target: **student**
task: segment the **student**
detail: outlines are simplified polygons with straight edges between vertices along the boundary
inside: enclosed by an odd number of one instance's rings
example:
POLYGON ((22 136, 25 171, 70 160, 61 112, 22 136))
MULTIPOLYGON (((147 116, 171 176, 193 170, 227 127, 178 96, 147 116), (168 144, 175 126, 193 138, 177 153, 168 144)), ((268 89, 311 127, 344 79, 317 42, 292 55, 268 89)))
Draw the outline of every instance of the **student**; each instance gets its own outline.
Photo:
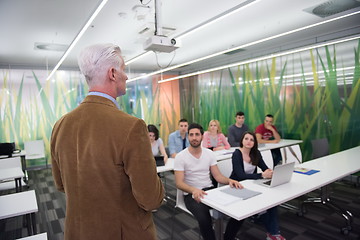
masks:
MULTIPOLYGON (((232 156, 232 162, 233 170, 231 174, 230 178, 235 180, 240 181, 248 179, 252 179, 271 178, 273 171, 267 167, 257 147, 257 140, 255 134, 250 132, 245 132, 240 140, 240 148, 235 150, 232 156), (261 168, 263 172, 261 173, 257 173, 257 167, 261 168)), ((267 240, 285 240, 285 238, 280 235, 278 220, 277 207, 274 207, 267 210, 264 214, 260 215, 260 218, 264 224, 267 231, 267 240)))
POLYGON ((168 159, 163 142, 161 138, 159 138, 159 132, 156 126, 151 124, 148 125, 149 138, 151 143, 152 151, 153 155, 156 156, 164 156, 164 161, 166 165, 166 163, 168 159))
POLYGON ((89 93, 80 105, 56 122, 52 132, 51 145, 52 175, 57 189, 65 193, 66 197, 66 210, 64 240, 115 239, 140 239, 155 240, 157 235, 151 211, 161 206, 164 196, 164 189, 157 173, 145 122, 119 110, 117 105, 116 98, 126 93, 126 83, 125 64, 118 46, 111 44, 98 44, 84 48, 79 57, 79 66, 89 86, 89 93))
MULTIPOLYGON (((265 116, 264 123, 257 126, 255 131, 257 140, 259 144, 266 143, 278 143, 281 139, 281 138, 276 128, 273 124, 273 119, 274 119, 273 115, 269 114, 265 116)), ((274 166, 275 167, 282 159, 281 153, 279 148, 271 150, 273 158, 274 166)))
POLYGON ((185 119, 180 119, 179 121, 178 130, 174 132, 169 135, 168 143, 169 151, 171 158, 175 158, 176 154, 178 153, 184 149, 189 146, 189 142, 187 136, 188 125, 188 121, 185 119))
POLYGON ((248 126, 245 123, 244 125, 245 117, 244 113, 240 111, 236 113, 235 120, 236 122, 228 128, 228 141, 231 147, 239 147, 239 142, 244 132, 249 130, 248 126))
POLYGON ((218 120, 211 120, 209 123, 208 129, 209 130, 204 133, 203 137, 202 146, 206 148, 208 148, 214 151, 216 151, 230 148, 230 145, 226 139, 226 138, 223 133, 222 133, 220 124, 218 120))
MULTIPOLYGON (((241 184, 222 175, 217 166, 217 162, 214 154, 211 150, 200 147, 204 132, 202 127, 199 124, 191 123, 188 130, 188 135, 190 146, 176 155, 174 168, 175 174, 176 187, 184 192, 184 201, 187 208, 194 216, 197 220, 199 224, 200 230, 204 240, 215 240, 215 234, 212 225, 212 221, 209 210, 209 207, 201 202, 201 200, 206 193, 205 191, 214 187, 210 178, 210 172, 218 182, 224 184, 228 184, 232 187, 239 188, 243 188, 241 184)), ((235 237, 243 222, 231 218, 228 222, 224 236, 224 240, 233 240, 235 237)))

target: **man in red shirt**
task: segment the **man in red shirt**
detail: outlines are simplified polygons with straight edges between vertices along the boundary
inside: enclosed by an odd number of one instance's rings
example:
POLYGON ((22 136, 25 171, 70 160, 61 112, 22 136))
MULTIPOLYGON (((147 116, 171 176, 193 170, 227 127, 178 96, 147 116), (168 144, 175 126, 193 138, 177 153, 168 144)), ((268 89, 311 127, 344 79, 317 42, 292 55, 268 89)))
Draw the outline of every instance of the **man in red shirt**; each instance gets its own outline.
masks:
MULTIPOLYGON (((264 123, 257 126, 255 131, 258 143, 278 143, 281 139, 281 138, 276 128, 273 124, 273 115, 269 114, 265 116, 265 118, 264 123)), ((280 149, 276 148, 278 149, 272 149, 271 151, 273 156, 274 166, 276 166, 282 159, 280 149)))

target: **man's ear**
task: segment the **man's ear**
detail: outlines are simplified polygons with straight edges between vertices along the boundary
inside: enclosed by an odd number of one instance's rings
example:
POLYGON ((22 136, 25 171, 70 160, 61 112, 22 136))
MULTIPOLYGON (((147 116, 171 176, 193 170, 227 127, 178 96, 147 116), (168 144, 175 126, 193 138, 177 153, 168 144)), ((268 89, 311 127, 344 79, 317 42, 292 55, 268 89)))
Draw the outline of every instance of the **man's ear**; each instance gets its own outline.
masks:
POLYGON ((115 69, 113 68, 109 68, 108 72, 107 75, 108 73, 108 78, 112 81, 116 80, 115 79, 115 69))

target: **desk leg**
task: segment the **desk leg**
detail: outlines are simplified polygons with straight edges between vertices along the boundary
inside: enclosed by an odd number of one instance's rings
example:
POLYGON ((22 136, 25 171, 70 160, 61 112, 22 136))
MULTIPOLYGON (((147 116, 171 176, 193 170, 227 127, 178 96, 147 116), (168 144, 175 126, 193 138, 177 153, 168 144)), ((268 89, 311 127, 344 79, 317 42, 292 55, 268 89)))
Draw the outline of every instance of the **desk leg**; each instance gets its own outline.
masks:
POLYGON ((36 219, 35 213, 31 213, 31 220, 33 233, 34 235, 37 234, 36 219))
MULTIPOLYGON (((292 150, 292 146, 288 146, 287 148, 288 148, 291 154, 295 157, 299 164, 301 164, 301 161, 300 160, 293 149, 292 150)), ((284 147, 284 157, 283 161, 284 159, 283 163, 286 163, 287 161, 287 154, 286 147, 284 147)))
POLYGON ((223 240, 224 232, 224 215, 220 212, 214 209, 212 209, 212 218, 215 219, 215 225, 214 227, 215 231, 216 239, 221 240, 223 240))
POLYGON ((331 200, 330 197, 330 187, 328 184, 320 189, 321 191, 321 196, 318 198, 309 198, 301 203, 301 213, 306 213, 305 205, 313 203, 320 203, 332 210, 343 217, 345 221, 346 226, 342 228, 341 227, 341 232, 346 235, 352 230, 352 226, 351 225, 353 221, 353 216, 351 212, 342 208, 331 200))
POLYGON ((28 235, 33 235, 31 223, 31 217, 30 215, 32 214, 26 214, 26 222, 28 233, 28 235))
POLYGON ((20 192, 18 191, 22 192, 22 187, 21 178, 17 178, 16 180, 15 178, 16 186, 16 192, 20 192))
POLYGON ((16 178, 15 181, 15 188, 16 192, 19 192, 19 189, 21 191, 22 190, 21 187, 21 179, 20 178, 16 178))
POLYGON ((167 173, 165 172, 160 173, 158 174, 163 174, 163 177, 162 177, 164 184, 165 195, 164 202, 168 202, 166 201, 169 200, 173 202, 174 203, 176 203, 176 200, 171 198, 168 193, 168 188, 165 174, 167 173))
POLYGON ((25 177, 24 175, 24 182, 27 183, 27 173, 26 169, 27 169, 26 165, 26 161, 25 156, 21 156, 21 161, 22 169, 24 173, 25 177))

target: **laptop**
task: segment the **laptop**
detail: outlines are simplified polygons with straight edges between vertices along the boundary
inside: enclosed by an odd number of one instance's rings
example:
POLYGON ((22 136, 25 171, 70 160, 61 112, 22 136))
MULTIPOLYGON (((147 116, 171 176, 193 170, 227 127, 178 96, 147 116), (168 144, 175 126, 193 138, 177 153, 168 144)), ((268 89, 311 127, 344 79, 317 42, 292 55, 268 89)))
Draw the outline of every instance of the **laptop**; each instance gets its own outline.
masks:
POLYGON ((164 160, 164 156, 154 156, 156 162, 156 166, 159 167, 160 166, 164 166, 165 164, 164 160))
POLYGON ((290 181, 293 173, 295 162, 290 162, 292 163, 288 163, 284 164, 275 166, 275 169, 274 167, 272 178, 270 179, 259 181, 259 184, 265 186, 272 188, 273 187, 281 185, 290 181))

